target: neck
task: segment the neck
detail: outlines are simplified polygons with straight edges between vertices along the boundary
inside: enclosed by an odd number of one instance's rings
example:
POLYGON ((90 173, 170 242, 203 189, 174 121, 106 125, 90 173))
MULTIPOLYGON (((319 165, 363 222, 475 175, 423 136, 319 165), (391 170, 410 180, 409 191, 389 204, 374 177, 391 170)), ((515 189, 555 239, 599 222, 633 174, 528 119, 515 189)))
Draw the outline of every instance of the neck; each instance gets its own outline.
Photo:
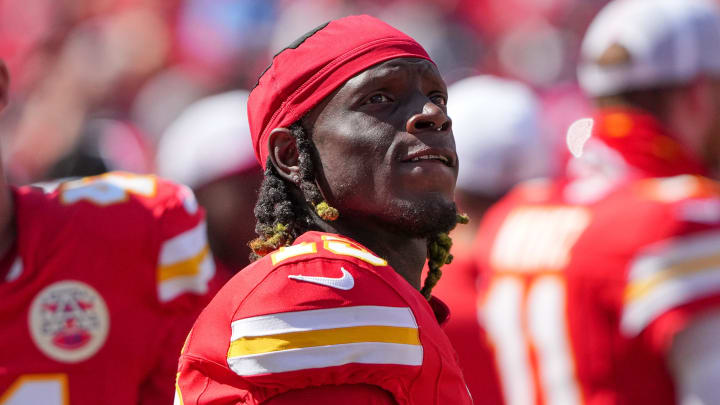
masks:
POLYGON ((4 256, 12 246, 15 240, 16 235, 14 223, 14 212, 13 201, 9 187, 0 178, 0 259, 4 256))
POLYGON ((339 219, 330 223, 323 221, 316 217, 314 221, 323 232, 334 233, 349 237, 357 241, 378 255, 385 259, 394 270, 416 289, 420 290, 422 272, 427 256, 427 240, 420 238, 411 238, 406 235, 400 235, 378 226, 370 223, 366 220, 339 219))

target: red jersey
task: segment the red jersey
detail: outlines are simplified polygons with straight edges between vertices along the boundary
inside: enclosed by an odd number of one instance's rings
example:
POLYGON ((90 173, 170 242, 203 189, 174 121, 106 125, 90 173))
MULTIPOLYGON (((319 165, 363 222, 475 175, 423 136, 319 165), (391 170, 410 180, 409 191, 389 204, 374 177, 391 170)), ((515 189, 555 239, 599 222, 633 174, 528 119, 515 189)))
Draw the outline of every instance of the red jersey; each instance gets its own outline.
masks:
POLYGON ((463 243, 453 237, 452 253, 454 257, 453 261, 442 268, 443 273, 441 281, 433 288, 433 294, 444 301, 452 310, 452 315, 447 322, 443 325, 443 329, 458 354, 460 364, 466 383, 473 397, 484 405, 491 405, 500 403, 501 399, 498 378, 493 367, 488 366, 492 361, 492 353, 487 345, 485 332, 478 322, 478 314, 476 305, 478 294, 476 282, 479 274, 474 251, 469 243, 463 243))
POLYGON ((14 248, 0 263, 0 405, 39 404, 57 405, 78 404, 171 404, 177 359, 183 341, 197 314, 209 300, 209 284, 215 272, 205 233, 204 215, 190 190, 151 176, 141 176, 122 173, 109 174, 63 183, 50 192, 32 186, 13 189, 17 238, 14 248))
POLYGON ((720 185, 695 174, 700 170, 649 116, 627 111, 605 111, 596 118, 596 131, 582 158, 569 162, 569 177, 552 182, 532 182, 521 185, 488 213, 481 226, 478 242, 479 265, 488 272, 478 307, 495 354, 495 364, 500 375, 506 404, 574 404, 597 405, 634 404, 675 405, 673 382, 666 362, 671 339, 699 312, 720 306, 720 185))
POLYGON ((437 300, 427 301, 384 260, 348 238, 320 232, 306 232, 291 246, 279 249, 242 270, 225 285, 199 317, 189 336, 180 361, 176 399, 176 404, 259 404, 288 391, 321 386, 365 384, 379 387, 392 395, 398 404, 472 404, 452 347, 437 321, 447 319, 448 309, 437 300))

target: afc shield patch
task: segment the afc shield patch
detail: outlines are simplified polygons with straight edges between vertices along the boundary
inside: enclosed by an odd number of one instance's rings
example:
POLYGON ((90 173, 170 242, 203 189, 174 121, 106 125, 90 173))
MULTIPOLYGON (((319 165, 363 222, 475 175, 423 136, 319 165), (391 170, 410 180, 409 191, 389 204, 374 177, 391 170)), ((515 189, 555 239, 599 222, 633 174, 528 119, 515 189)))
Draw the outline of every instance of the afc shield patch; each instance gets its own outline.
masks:
POLYGON ((47 356, 57 361, 68 363, 76 363, 92 357, 105 343, 109 329, 110 321, 108 310, 103 297, 93 288, 84 282, 68 280, 54 283, 44 288, 34 299, 29 309, 28 322, 31 336, 38 348, 47 356))

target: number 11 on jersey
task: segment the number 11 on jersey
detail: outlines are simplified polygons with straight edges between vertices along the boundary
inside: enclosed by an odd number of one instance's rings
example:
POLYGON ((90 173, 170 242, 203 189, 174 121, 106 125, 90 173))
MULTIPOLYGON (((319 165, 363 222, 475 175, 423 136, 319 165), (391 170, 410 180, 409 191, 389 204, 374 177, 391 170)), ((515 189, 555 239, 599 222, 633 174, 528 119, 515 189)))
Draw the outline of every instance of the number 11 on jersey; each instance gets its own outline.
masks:
POLYGON ((570 258, 570 251, 591 220, 589 213, 582 208, 558 206, 521 207, 510 213, 497 234, 490 259, 493 269, 490 284, 479 307, 479 314, 495 350, 496 361, 507 405, 545 404, 550 405, 582 405, 582 393, 576 374, 574 358, 568 332, 566 283, 563 271, 570 258))

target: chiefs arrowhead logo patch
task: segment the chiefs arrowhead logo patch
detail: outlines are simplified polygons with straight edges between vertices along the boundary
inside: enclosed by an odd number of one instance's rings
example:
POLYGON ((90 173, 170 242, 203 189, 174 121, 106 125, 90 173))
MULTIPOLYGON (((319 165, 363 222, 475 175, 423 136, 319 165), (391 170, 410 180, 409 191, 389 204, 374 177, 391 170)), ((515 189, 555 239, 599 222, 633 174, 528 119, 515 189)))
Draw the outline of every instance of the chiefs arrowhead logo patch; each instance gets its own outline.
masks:
POLYGON ((57 361, 68 363, 76 363, 92 357, 105 343, 109 329, 109 314, 104 299, 94 288, 80 281, 62 281, 50 285, 43 289, 34 299, 30 307, 28 323, 32 338, 39 349, 47 356, 57 361))

